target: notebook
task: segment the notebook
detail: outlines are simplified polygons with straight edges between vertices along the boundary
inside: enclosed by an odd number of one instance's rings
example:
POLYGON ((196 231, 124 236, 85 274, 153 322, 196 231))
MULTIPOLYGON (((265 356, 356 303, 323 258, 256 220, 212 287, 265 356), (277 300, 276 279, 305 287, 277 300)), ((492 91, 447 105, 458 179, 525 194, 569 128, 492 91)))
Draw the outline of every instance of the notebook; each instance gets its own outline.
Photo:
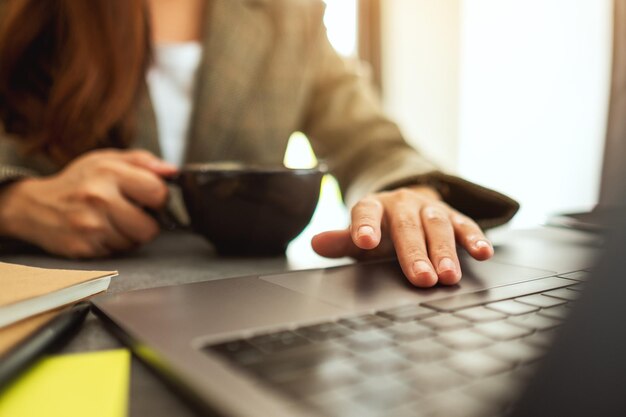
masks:
POLYGON ((45 269, 5 263, 0 263, 0 312, 0 329, 25 319, 83 299, 106 290, 110 283, 111 278, 117 275, 117 272, 109 271, 86 271, 45 269))

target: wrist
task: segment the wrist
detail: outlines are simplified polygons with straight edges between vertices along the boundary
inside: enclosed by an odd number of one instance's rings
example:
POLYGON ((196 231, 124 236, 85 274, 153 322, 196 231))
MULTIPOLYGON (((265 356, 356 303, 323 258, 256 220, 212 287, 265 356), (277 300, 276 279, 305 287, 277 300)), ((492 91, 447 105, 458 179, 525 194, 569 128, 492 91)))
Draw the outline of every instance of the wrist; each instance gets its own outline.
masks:
POLYGON ((20 219, 26 208, 26 205, 22 203, 22 191, 25 185, 33 179, 21 179, 0 187, 0 236, 15 238, 19 238, 20 223, 20 219))

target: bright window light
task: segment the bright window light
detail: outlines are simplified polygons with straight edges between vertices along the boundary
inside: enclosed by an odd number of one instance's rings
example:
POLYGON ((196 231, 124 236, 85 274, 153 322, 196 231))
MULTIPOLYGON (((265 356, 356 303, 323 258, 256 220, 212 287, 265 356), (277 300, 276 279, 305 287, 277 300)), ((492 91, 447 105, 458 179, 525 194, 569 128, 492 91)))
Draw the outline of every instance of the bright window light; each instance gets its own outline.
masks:
POLYGON ((328 36, 331 43, 340 54, 349 57, 357 57, 357 0, 324 0, 327 6, 324 21, 327 28, 328 36))
MULTIPOLYGON (((306 268, 336 265, 346 263, 347 259, 333 260, 321 258, 312 251, 310 244, 311 239, 314 235, 323 231, 346 228, 349 223, 349 214, 343 205, 340 191, 336 181, 331 175, 326 175, 322 182, 319 203, 310 224, 289 246, 287 251, 290 267, 295 268, 306 268)), ((327 6, 324 20, 330 42, 338 53, 348 58, 357 58, 357 0, 324 0, 327 6)), ((292 168, 308 168, 313 167, 318 163, 306 135, 296 131, 290 138, 284 159, 285 166, 292 168)))

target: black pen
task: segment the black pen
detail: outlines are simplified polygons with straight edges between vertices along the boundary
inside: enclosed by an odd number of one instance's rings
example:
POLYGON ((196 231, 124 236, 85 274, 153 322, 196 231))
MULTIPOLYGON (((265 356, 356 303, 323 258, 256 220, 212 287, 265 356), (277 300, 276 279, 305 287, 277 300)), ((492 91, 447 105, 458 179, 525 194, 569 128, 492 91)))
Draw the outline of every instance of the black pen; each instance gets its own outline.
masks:
POLYGON ((18 375, 36 361, 38 357, 54 346, 70 337, 78 327, 84 320, 90 308, 90 303, 83 301, 67 309, 54 318, 8 352, 0 358, 0 392, 18 375))

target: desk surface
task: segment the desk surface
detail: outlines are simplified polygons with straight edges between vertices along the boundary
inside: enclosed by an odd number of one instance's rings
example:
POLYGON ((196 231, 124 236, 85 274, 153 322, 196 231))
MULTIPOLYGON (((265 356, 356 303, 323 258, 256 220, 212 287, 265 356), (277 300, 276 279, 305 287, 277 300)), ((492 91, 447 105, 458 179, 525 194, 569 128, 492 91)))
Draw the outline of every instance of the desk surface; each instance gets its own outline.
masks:
MULTIPOLYGON (((35 254, 3 255, 0 260, 32 266, 52 268, 104 270, 118 270, 121 275, 112 281, 109 291, 116 292, 247 275, 280 271, 303 267, 302 263, 296 264, 287 257, 265 258, 221 258, 216 256, 210 246, 201 238, 190 234, 178 232, 166 232, 150 244, 127 256, 95 261, 73 261, 51 257, 41 253, 35 254)), ((137 359, 132 360, 129 416, 134 417, 153 416, 151 417, 170 416, 186 417, 198 415, 188 405, 168 388, 165 384, 137 359)), ((123 346, 107 332, 99 319, 91 312, 82 328, 73 340, 61 350, 61 353, 84 352, 118 348, 123 346)), ((311 259, 310 267, 330 265, 337 262, 323 262, 311 259)))
MULTIPOLYGON (((211 247, 200 237, 180 232, 166 232, 150 244, 127 256, 95 261, 74 261, 56 258, 39 253, 0 256, 1 261, 18 263, 26 265, 55 268, 106 270, 118 270, 121 275, 112 281, 109 291, 116 292, 239 276, 315 267, 320 267, 346 263, 346 259, 335 261, 314 257, 307 245, 301 245, 297 251, 288 250, 289 257, 263 258, 221 258, 215 255, 211 247)), ((129 417, 144 417, 176 416, 183 417, 198 415, 186 403, 169 389, 162 381, 137 359, 132 360, 129 417)), ((98 318, 91 313, 77 335, 60 353, 95 351, 122 347, 120 343, 108 333, 98 318)), ((596 237, 578 232, 561 229, 541 230, 541 237, 586 246, 596 241, 596 237)), ((523 256, 537 254, 536 250, 527 252, 524 247, 537 245, 536 241, 525 242, 525 238, 533 236, 537 231, 523 231, 518 233, 518 244, 514 249, 521 261, 527 261, 523 256)), ((537 260, 546 263, 544 269, 558 270, 558 260, 547 256, 537 260)), ((586 265, 590 261, 581 256, 581 265, 586 265)), ((511 235, 505 230, 503 238, 511 235)), ((499 239, 496 232, 495 240, 496 246, 499 239)), ((568 250, 577 250, 574 245, 568 250)), ((500 253, 508 251, 497 249, 500 253)))

